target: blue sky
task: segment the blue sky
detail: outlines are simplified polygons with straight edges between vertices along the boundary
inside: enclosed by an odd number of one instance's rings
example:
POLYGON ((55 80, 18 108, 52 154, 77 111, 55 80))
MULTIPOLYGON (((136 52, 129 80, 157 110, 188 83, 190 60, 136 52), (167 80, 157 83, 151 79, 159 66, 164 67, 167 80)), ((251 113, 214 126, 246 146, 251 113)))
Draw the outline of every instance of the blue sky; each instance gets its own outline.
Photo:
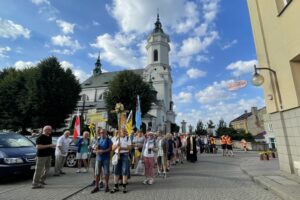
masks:
POLYGON ((172 68, 173 84, 173 98, 177 115, 176 122, 184 120, 193 125, 200 119, 204 121, 212 119, 216 124, 221 117, 228 122, 253 106, 262 107, 264 103, 262 89, 252 86, 250 82, 253 66, 257 62, 251 27, 246 0, 120 0, 91 0, 87 1, 71 0, 22 0, 1 0, 0 5, 0 69, 5 67, 12 66, 20 69, 32 65, 45 58, 52 55, 57 56, 63 67, 70 68, 81 81, 90 76, 98 53, 100 50, 103 70, 108 71, 141 68, 145 66, 145 44, 147 36, 154 27, 158 8, 164 31, 170 35, 171 43, 170 63, 172 68), (236 80, 248 80, 248 85, 244 88, 234 91, 229 91, 227 87, 229 83, 236 80))

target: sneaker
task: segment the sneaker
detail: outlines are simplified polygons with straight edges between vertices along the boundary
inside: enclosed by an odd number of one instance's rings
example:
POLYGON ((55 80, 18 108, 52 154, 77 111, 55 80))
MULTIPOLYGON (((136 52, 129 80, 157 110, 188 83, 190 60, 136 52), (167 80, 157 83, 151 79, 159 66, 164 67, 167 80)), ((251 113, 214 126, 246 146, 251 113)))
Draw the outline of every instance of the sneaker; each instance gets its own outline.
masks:
POLYGON ((106 187, 105 190, 106 193, 110 191, 108 187, 106 187))
POLYGON ((144 185, 147 185, 149 180, 147 179, 146 178, 143 182, 144 185))
POLYGON ((99 189, 100 188, 96 187, 91 191, 91 193, 95 193, 99 191, 99 189))
POLYGON ((66 173, 62 171, 60 173, 61 175, 65 175, 66 173))
POLYGON ((96 181, 94 179, 90 185, 91 186, 95 186, 96 181))
POLYGON ((44 181, 40 181, 40 184, 43 185, 47 185, 44 181))
POLYGON ((82 170, 78 169, 77 168, 76 173, 80 173, 81 171, 82 170))
POLYGON ((110 193, 114 193, 119 191, 119 188, 115 187, 110 191, 110 193))
POLYGON ((125 187, 123 187, 123 193, 127 193, 127 188, 125 187))
POLYGON ((154 182, 153 178, 152 180, 151 178, 148 182, 149 185, 152 185, 154 182))
POLYGON ((167 174, 165 172, 163 176, 164 178, 165 180, 167 178, 167 174))
POLYGON ((87 171, 88 170, 84 168, 80 171, 83 173, 86 173, 87 171))
POLYGON ((40 189, 44 188, 44 186, 40 184, 38 185, 32 185, 32 189, 40 189))
POLYGON ((102 181, 101 181, 99 185, 99 188, 104 188, 104 185, 102 181))

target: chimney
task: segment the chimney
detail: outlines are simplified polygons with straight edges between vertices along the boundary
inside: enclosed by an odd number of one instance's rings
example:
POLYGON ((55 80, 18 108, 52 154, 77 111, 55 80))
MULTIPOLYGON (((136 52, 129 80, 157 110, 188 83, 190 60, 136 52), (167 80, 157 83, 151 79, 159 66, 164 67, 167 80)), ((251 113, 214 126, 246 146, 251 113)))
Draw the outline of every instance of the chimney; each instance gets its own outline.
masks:
POLYGON ((258 116, 258 112, 257 107, 252 107, 251 109, 252 115, 257 116, 258 116))

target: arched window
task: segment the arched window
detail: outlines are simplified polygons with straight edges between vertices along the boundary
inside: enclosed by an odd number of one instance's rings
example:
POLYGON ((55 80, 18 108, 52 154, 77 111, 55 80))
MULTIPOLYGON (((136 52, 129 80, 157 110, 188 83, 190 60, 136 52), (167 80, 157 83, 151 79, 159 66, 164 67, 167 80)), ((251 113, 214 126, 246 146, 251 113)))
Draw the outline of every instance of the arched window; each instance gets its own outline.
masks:
POLYGON ((153 55, 153 59, 154 61, 158 61, 158 51, 156 50, 154 50, 153 55))

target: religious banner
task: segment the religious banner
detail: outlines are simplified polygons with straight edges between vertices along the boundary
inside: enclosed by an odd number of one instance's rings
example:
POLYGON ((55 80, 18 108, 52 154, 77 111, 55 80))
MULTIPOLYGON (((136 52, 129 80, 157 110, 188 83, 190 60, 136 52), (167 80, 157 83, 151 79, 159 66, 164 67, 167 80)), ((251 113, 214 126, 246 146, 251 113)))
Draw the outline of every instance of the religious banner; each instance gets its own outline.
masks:
POLYGON ((107 122, 108 118, 107 120, 107 112, 103 111, 104 112, 99 112, 95 113, 91 112, 87 114, 87 121, 89 121, 89 123, 94 123, 96 124, 100 122, 107 122))

